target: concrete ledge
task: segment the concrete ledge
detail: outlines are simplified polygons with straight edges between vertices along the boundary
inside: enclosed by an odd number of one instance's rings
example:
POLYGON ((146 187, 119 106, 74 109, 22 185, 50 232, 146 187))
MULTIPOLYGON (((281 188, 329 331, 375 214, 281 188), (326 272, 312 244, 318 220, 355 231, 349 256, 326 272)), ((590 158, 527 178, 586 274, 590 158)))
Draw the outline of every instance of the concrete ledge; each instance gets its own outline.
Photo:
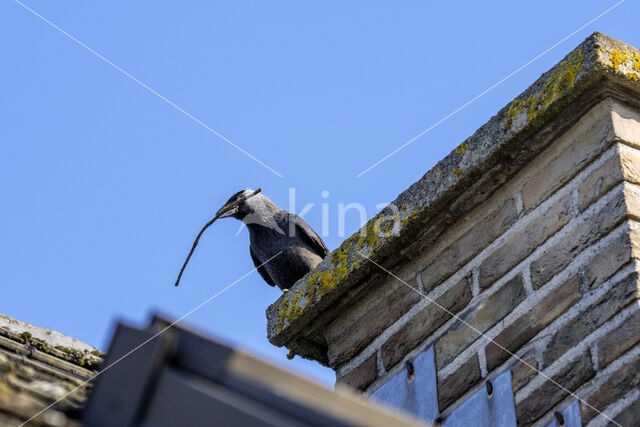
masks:
POLYGON ((267 309, 267 325, 269 341, 278 346, 286 345, 293 353, 327 364, 326 343, 322 332, 323 327, 345 308, 381 284, 385 275, 368 258, 388 269, 398 270, 424 248, 433 243, 451 224, 488 198, 505 182, 578 120, 586 111, 605 98, 612 98, 640 107, 640 51, 600 33, 594 33, 490 120, 402 194, 389 206, 373 218, 358 232, 347 239, 321 263, 267 309))

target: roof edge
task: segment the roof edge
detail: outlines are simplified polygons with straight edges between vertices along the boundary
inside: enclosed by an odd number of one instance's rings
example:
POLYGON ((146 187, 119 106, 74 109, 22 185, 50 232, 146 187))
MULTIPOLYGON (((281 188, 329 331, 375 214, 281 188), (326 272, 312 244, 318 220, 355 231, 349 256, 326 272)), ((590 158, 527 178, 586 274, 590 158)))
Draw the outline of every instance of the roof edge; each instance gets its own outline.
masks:
MULTIPOLYGON (((304 328, 349 290, 361 282, 371 270, 371 261, 379 262, 388 268, 398 264, 404 255, 396 254, 409 237, 428 226, 454 200, 465 191, 475 188, 480 178, 500 164, 501 159, 514 157, 525 140, 541 129, 556 115, 588 90, 606 81, 611 81, 640 93, 640 50, 596 31, 487 122, 399 196, 330 254, 313 270, 306 275, 267 309, 267 331, 270 342, 277 346, 287 345, 294 352, 327 363, 313 345, 307 353, 299 341, 308 340, 304 328)), ((437 218, 442 222, 448 218, 437 218)))
POLYGON ((48 328, 37 327, 25 322, 20 321, 0 313, 0 336, 1 336, 24 345, 29 348, 33 348, 44 352, 58 358, 90 370, 94 370, 98 368, 102 362, 104 355, 101 351, 90 345, 48 328))

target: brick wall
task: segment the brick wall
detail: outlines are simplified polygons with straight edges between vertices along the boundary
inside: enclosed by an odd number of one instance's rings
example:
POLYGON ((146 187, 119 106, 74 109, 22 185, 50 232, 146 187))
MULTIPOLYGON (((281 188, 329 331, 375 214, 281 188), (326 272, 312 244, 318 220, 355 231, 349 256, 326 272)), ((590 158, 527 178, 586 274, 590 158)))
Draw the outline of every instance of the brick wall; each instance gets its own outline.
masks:
POLYGON ((336 370, 338 381, 371 393, 405 367, 405 362, 434 345, 440 411, 445 416, 492 378, 511 369, 518 423, 529 424, 548 421, 554 412, 574 400, 568 390, 580 397, 583 423, 603 421, 597 411, 604 411, 610 416, 627 417, 640 411, 640 320, 638 291, 640 218, 640 114, 611 99, 604 99, 523 168, 485 202, 451 225, 439 238, 391 276, 323 328, 329 365, 336 370))
POLYGON ((313 359, 336 370, 337 380, 377 397, 393 395, 393 403, 430 421, 440 415, 445 421, 462 419, 471 402, 489 403, 485 382, 500 384, 500 394, 511 380, 509 415, 523 425, 548 425, 556 411, 582 417, 585 425, 607 424, 602 412, 622 425, 635 424, 640 416, 640 315, 638 311, 638 233, 640 222, 640 50, 595 32, 500 111, 394 200, 395 210, 386 207, 267 309, 267 335, 272 344, 289 348, 290 354, 313 359), (425 413, 414 400, 420 381, 428 381, 429 405, 425 413), (412 380, 413 359, 418 367, 412 380))

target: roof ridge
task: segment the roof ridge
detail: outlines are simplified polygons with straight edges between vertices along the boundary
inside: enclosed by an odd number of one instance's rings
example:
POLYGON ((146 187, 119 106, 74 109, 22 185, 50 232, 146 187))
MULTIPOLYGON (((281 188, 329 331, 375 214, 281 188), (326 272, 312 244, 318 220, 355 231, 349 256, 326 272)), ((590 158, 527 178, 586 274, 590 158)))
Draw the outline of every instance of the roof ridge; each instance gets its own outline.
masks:
POLYGON ((88 344, 51 329, 38 327, 2 314, 0 314, 0 336, 1 336, 24 345, 29 351, 38 350, 49 355, 89 370, 97 370, 103 359, 104 353, 92 346, 88 344))

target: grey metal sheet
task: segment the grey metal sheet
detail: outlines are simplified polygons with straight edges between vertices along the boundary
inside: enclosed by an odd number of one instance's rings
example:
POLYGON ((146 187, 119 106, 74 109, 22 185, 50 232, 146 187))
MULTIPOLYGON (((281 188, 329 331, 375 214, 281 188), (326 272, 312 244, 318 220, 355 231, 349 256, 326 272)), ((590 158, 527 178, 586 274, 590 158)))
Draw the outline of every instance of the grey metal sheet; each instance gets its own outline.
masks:
POLYGON ((411 413, 423 420, 430 421, 435 421, 439 414, 437 398, 437 381, 435 367, 433 346, 416 357, 412 364, 414 369, 413 379, 409 379, 407 369, 405 369, 393 377, 380 388, 371 395, 371 399, 411 413))
POLYGON ((141 331, 126 325, 119 324, 113 338, 103 366, 108 367, 118 364, 104 375, 99 376, 89 398, 83 414, 83 425, 108 427, 116 425, 121 426, 135 425, 140 415, 140 409, 145 400, 153 380, 166 362, 170 352, 171 342, 171 334, 161 335, 154 338, 154 334, 147 331, 141 331))
MULTIPOLYGON (((581 422, 580 405, 578 400, 576 399, 566 408, 560 412, 564 421, 563 427, 580 427, 582 426, 581 422)), ((561 425, 558 421, 554 418, 552 422, 548 424, 548 427, 560 427, 561 425)))
POLYGON ((284 427, 304 426, 306 424, 291 419, 274 408, 266 407, 231 391, 212 382, 190 375, 183 375, 177 370, 169 368, 164 370, 158 380, 144 417, 140 422, 141 427, 171 427, 208 425, 227 426, 284 427))
POLYGON ((486 388, 482 388, 472 396, 451 414, 443 423, 444 426, 460 427, 465 426, 476 426, 509 427, 517 425, 516 419, 514 399, 511 384, 511 371, 506 371, 491 382, 493 387, 493 394, 489 396, 486 388))

